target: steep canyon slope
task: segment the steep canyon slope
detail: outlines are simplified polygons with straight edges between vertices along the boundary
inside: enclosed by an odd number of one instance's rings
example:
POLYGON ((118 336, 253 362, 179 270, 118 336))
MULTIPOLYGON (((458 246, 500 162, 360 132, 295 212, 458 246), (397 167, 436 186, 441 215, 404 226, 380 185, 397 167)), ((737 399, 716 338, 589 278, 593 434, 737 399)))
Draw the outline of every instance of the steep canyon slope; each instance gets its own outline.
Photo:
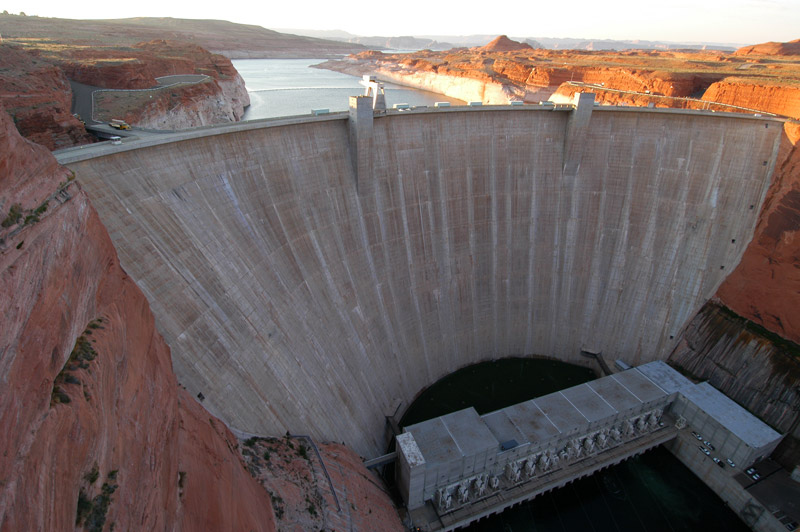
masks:
POLYGON ((156 331, 146 299, 120 266, 108 234, 70 171, 57 165, 46 149, 21 139, 5 113, 0 113, 0 150, 14 156, 4 159, 0 171, 0 203, 4 217, 0 243, 0 302, 5 314, 0 339, 0 421, 3 455, 0 461, 0 530, 71 530, 78 525, 113 523, 121 530, 273 530, 274 519, 267 494, 242 466, 232 434, 179 389, 172 370, 169 349, 156 331))
MULTIPOLYGON (((220 420, 211 415, 176 382, 169 348, 156 330, 153 316, 142 292, 121 267, 110 237, 72 172, 58 165, 45 148, 20 137, 10 120, 0 108, 0 151, 6 155, 0 161, 0 303, 5 313, 0 338, 0 449, 0 531, 30 530, 160 530, 271 531, 308 518, 309 509, 284 489, 295 471, 276 461, 269 478, 257 480, 241 453, 244 446, 220 420)), ((317 507, 319 528, 374 530, 401 530, 399 519, 388 496, 374 484, 355 453, 343 447, 321 445, 334 485, 313 474, 303 483, 309 493, 325 493, 334 486, 346 511, 336 510, 323 496, 317 507)), ((287 455, 293 444, 287 440, 275 448, 287 455)))

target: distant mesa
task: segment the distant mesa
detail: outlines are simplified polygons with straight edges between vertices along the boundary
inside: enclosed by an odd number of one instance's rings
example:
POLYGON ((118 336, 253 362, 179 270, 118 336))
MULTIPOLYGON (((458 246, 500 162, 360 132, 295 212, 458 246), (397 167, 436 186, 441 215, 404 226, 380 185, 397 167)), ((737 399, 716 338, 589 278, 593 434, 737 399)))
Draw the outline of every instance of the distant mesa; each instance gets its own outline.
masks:
POLYGON ((501 35, 496 38, 484 46, 478 49, 482 51, 493 52, 507 52, 514 51, 531 50, 533 49, 530 44, 518 42, 510 39, 505 35, 501 35))
POLYGON ((735 55, 779 55, 783 56, 790 55, 800 55, 800 38, 786 43, 778 42, 768 42, 736 49, 735 55))

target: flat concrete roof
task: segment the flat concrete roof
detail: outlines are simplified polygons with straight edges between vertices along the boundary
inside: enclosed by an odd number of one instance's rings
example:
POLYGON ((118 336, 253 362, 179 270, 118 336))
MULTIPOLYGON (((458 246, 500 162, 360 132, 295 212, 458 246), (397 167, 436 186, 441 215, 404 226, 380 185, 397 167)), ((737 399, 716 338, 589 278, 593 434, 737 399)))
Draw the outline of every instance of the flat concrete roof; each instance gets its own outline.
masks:
POLYGON ((780 435, 730 399, 707 383, 694 384, 663 362, 657 361, 527 401, 481 416, 472 407, 407 427, 406 432, 412 433, 423 456, 428 463, 443 463, 488 451, 498 452, 501 443, 513 440, 519 445, 549 441, 578 427, 584 427, 588 423, 603 420, 651 401, 679 392, 751 447, 759 448, 774 442, 780 435))
POLYGON ((546 441, 559 434, 560 430, 549 419, 536 404, 534 400, 531 400, 500 410, 506 413, 510 420, 512 420, 517 428, 524 434, 528 442, 533 442, 546 441))
POLYGON ((610 404, 602 399, 593 389, 588 386, 581 385, 560 392, 584 417, 587 421, 592 422, 600 420, 616 414, 617 410, 613 408, 610 404))
MULTIPOLYGON (((632 369, 524 402, 481 416, 472 407, 407 427, 406 432, 412 433, 427 463, 441 463, 476 454, 485 450, 499 451, 500 444, 512 440, 519 444, 545 442, 589 423, 605 419, 653 400, 670 395, 638 370, 632 369)), ((656 378, 660 374, 678 373, 667 365, 659 362, 650 371, 656 378)), ((671 381, 682 382, 673 376, 671 381)))
POLYGON ((639 399, 616 380, 608 378, 603 378, 586 384, 590 388, 612 407, 618 411, 624 411, 634 407, 642 402, 639 399))
POLYGON ((520 445, 529 441, 527 436, 521 431, 511 419, 505 409, 482 416, 483 421, 498 441, 502 443, 512 440, 516 441, 520 445))
POLYGON ((780 438, 781 435, 712 386, 707 381, 699 384, 682 389, 680 393, 748 445, 753 448, 760 448, 769 444, 780 438))
POLYGON ((405 431, 412 434, 426 462, 431 463, 444 463, 489 450, 496 451, 499 447, 499 442, 481 419, 473 407, 462 410, 406 427, 405 431))
POLYGON ((694 385, 691 381, 676 371, 663 361, 656 361, 636 367, 630 371, 638 371, 667 393, 674 393, 686 388, 694 385))
POLYGON ((637 371, 627 371, 609 376, 623 386, 627 390, 635 396, 639 401, 644 402, 655 400, 668 394, 643 375, 637 371))

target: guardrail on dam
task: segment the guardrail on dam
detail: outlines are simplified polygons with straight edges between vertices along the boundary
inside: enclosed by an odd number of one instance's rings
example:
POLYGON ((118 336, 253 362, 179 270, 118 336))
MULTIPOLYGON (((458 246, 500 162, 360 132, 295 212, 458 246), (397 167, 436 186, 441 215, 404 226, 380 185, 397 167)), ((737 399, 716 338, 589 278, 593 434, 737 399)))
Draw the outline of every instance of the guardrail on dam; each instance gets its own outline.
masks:
POLYGON ((110 233, 124 267, 148 297, 160 331, 172 349, 174 366, 181 383, 231 426, 253 433, 278 434, 288 431, 344 441, 366 457, 383 451, 384 414, 399 399, 407 403, 423 388, 464 365, 510 355, 540 354, 582 364, 581 349, 638 364, 667 357, 687 322, 737 264, 751 236, 769 183, 782 127, 780 121, 749 116, 661 110, 595 108, 590 114, 525 107, 454 108, 375 115, 368 144, 368 174, 355 175, 347 115, 246 124, 175 135, 169 139, 97 148, 103 155, 59 155, 77 175, 110 233))

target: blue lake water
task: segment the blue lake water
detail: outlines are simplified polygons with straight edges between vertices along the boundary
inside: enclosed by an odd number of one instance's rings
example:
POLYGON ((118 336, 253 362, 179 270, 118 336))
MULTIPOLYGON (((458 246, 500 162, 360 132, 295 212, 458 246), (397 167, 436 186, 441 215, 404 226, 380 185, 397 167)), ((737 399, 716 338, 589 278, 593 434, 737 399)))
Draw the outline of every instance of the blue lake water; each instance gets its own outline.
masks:
MULTIPOLYGON (((327 108, 332 112, 348 110, 349 96, 362 95, 364 89, 359 83, 360 78, 323 69, 311 68, 311 65, 322 63, 325 59, 244 59, 231 62, 243 78, 250 96, 251 104, 245 113, 244 120, 248 120, 309 114, 312 109, 327 108)), ((442 101, 450 102, 454 105, 463 105, 465 102, 439 94, 385 83, 386 103, 390 107, 397 103, 406 103, 413 106, 433 106, 435 102, 442 101)))

